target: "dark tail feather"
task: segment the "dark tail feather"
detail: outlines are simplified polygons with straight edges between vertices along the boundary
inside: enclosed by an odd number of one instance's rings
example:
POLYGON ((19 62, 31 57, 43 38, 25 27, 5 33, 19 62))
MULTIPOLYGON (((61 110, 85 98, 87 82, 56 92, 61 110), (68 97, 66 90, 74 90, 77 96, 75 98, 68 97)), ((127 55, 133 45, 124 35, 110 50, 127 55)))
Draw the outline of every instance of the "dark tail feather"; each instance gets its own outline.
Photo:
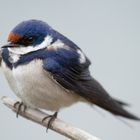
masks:
POLYGON ((114 99, 116 102, 123 106, 130 106, 130 104, 119 100, 118 99, 114 99))
POLYGON ((124 110, 124 106, 128 106, 129 105, 121 101, 115 99, 110 96, 106 91, 100 84, 99 82, 94 79, 91 80, 83 84, 85 90, 81 91, 83 97, 84 96, 86 99, 94 104, 95 104, 104 109, 109 111, 110 112, 115 115, 121 116, 129 119, 136 120, 140 121, 140 118, 132 114, 125 109, 124 110))
POLYGON ((118 102, 118 99, 116 103, 116 100, 112 99, 111 98, 108 104, 104 103, 100 103, 102 104, 97 103, 97 105, 105 109, 106 110, 110 111, 112 114, 122 116, 126 118, 138 121, 140 121, 140 118, 127 111, 127 110, 122 107, 127 104, 122 104, 122 102, 118 102))

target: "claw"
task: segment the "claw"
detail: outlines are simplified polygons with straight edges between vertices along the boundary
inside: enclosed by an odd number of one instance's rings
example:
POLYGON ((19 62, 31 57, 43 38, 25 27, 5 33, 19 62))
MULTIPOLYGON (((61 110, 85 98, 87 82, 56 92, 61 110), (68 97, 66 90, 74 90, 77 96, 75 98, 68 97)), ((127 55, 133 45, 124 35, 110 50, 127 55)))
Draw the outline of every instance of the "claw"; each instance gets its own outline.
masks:
POLYGON ((52 115, 47 116, 42 119, 42 124, 46 119, 50 118, 48 122, 48 124, 46 128, 46 132, 48 132, 48 129, 51 128, 52 122, 57 118, 58 112, 56 112, 52 115))
POLYGON ((21 110, 22 112, 24 113, 27 107, 27 106, 22 103, 24 102, 21 102, 17 101, 14 105, 14 107, 15 109, 18 104, 16 116, 18 119, 18 116, 21 110), (22 109, 23 106, 23 111, 20 109, 22 109))

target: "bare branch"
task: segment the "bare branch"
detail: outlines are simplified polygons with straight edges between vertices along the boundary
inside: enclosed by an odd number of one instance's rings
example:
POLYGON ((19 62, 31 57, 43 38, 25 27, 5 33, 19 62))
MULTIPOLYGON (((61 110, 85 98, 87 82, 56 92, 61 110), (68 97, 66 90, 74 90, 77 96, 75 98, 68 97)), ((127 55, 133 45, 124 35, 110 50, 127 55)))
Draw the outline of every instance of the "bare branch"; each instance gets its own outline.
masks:
MULTIPOLYGON (((59 119, 55 119, 52 124, 52 125, 50 129, 51 129, 56 132, 69 138, 73 140, 100 140, 100 139, 96 137, 91 135, 84 131, 69 124, 59 119)), ((46 126, 47 128, 48 120, 45 120, 42 125, 42 119, 47 116, 49 115, 39 110, 35 110, 30 108, 27 108, 24 113, 23 111, 22 113, 22 111, 18 114, 25 118, 35 122, 36 123, 41 124, 39 125, 46 126)), ((12 99, 8 97, 2 97, 2 100, 5 105, 12 110, 12 111, 17 112, 17 109, 19 108, 14 107, 14 104, 18 101, 15 101, 12 99)))

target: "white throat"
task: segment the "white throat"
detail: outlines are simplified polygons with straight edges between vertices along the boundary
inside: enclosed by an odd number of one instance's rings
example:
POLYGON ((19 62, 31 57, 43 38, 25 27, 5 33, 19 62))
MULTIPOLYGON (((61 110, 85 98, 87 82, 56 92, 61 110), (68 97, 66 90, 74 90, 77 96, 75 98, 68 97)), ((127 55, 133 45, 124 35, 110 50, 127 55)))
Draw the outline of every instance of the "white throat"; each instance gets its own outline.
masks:
POLYGON ((26 47, 22 46, 16 47, 8 48, 9 52, 13 53, 14 54, 20 55, 27 54, 27 53, 32 52, 45 48, 51 44, 53 38, 51 36, 47 36, 42 43, 34 47, 32 46, 28 46, 26 47))

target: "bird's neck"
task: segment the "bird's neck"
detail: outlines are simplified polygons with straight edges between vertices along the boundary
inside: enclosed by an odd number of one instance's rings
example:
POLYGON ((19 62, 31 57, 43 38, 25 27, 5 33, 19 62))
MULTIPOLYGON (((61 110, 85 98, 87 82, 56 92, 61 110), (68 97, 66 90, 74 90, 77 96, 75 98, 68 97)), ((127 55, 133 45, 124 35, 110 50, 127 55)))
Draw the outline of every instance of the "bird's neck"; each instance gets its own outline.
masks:
POLYGON ((46 48, 44 48, 28 52, 26 50, 26 54, 25 52, 20 53, 19 54, 17 50, 15 51, 12 50, 12 52, 10 49, 6 48, 4 48, 2 53, 2 57, 5 64, 6 62, 7 68, 8 66, 11 70, 13 67, 15 68, 20 65, 23 65, 28 63, 35 59, 45 59, 47 57, 46 52, 46 48))

